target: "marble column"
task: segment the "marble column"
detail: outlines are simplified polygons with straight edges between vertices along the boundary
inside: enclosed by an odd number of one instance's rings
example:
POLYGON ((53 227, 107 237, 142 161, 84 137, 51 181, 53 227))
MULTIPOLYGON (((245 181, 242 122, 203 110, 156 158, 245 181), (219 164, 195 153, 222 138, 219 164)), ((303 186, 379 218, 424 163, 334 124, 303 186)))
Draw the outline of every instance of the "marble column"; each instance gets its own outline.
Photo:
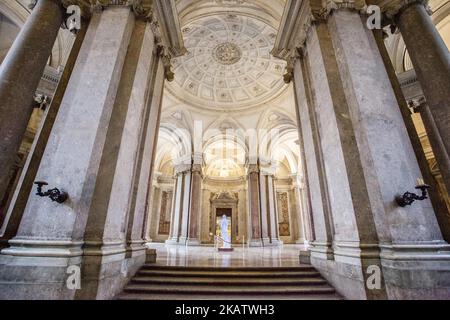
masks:
POLYGON ((181 227, 179 239, 178 241, 180 245, 186 245, 188 239, 188 235, 190 222, 190 216, 191 198, 192 176, 192 172, 190 168, 184 172, 184 182, 183 201, 181 215, 181 227))
POLYGON ((273 167, 264 167, 260 167, 260 186, 261 208, 261 219, 262 239, 264 246, 277 246, 282 244, 279 238, 278 219, 275 189, 273 181, 275 168, 273 167))
POLYGON ((260 215, 261 233, 261 237, 263 246, 270 246, 270 224, 269 226, 270 221, 269 216, 271 212, 269 202, 268 178, 268 175, 262 171, 260 166, 259 181, 259 191, 258 189, 260 200, 260 215))
POLYGON ((439 170, 441 173, 448 192, 450 193, 450 176, 447 180, 447 176, 442 173, 446 172, 450 172, 450 159, 449 155, 445 150, 445 143, 443 138, 440 134, 436 123, 436 119, 434 118, 428 103, 424 100, 420 100, 413 106, 416 111, 419 112, 426 130, 427 136, 430 142, 431 146, 439 167, 439 170))
MULTIPOLYGON (((12 280, 2 276, 13 276, 17 279, 25 279, 26 291, 16 288, 18 296, 52 299, 95 298, 109 297, 116 293, 124 279, 121 268, 125 253, 125 220, 127 193, 120 188, 129 188, 126 175, 129 158, 125 149, 131 146, 134 136, 122 135, 127 116, 138 111, 127 105, 132 95, 137 101, 142 92, 133 85, 134 79, 141 84, 142 79, 136 74, 136 63, 144 62, 139 57, 138 41, 129 47, 131 39, 143 38, 141 30, 134 30, 135 22, 134 15, 128 7, 106 8, 103 12, 93 14, 75 66, 70 79, 35 179, 48 181, 51 187, 57 187, 69 193, 69 199, 63 204, 56 203, 47 198, 40 198, 31 191, 16 237, 9 241, 10 247, 3 250, 0 256, 0 264, 6 264, 0 277, 1 292, 7 292, 4 286, 12 280), (82 290, 70 290, 65 287, 66 268, 72 265, 83 266, 82 290), (36 272, 30 277, 28 269, 33 267, 36 272), (125 62, 127 55, 135 63, 125 62), (45 257, 45 264, 35 257, 45 257), (8 268, 14 268, 14 272, 8 272, 8 268), (136 90, 128 89, 127 85, 136 90), (121 71, 128 70, 128 74, 121 71), (123 137, 126 141, 121 143, 123 137)), ((151 40, 149 53, 145 50, 144 55, 151 55, 151 40)))
POLYGON ((314 240, 313 230, 313 226, 311 214, 311 209, 309 201, 308 194, 307 186, 303 181, 297 189, 299 193, 298 197, 301 210, 301 215, 305 242, 306 246, 314 240))
POLYGON ((324 170, 324 163, 318 128, 316 111, 314 109, 313 91, 311 87, 310 70, 307 61, 307 55, 296 58, 293 68, 294 84, 294 88, 296 100, 296 111, 299 122, 299 134, 302 144, 301 148, 304 154, 305 169, 308 180, 312 213, 314 221, 314 240, 311 247, 311 251, 325 259, 332 260, 333 256, 332 244, 334 233, 329 204, 328 190, 325 183, 324 170))
POLYGON ((0 199, 4 196, 10 179, 14 162, 33 110, 32 101, 57 36, 64 17, 64 12, 59 0, 39 0, 21 30, 0 67, 0 164, 0 199))
POLYGON ((162 192, 160 187, 157 182, 157 179, 154 179, 152 184, 150 197, 148 207, 149 213, 145 222, 144 228, 145 234, 145 238, 146 243, 150 243, 156 238, 159 222, 159 213, 161 206, 160 204, 161 200, 161 196, 162 192))
MULTIPOLYGON (((138 144, 137 156, 132 176, 134 176, 132 194, 128 211, 127 246, 129 253, 137 250, 142 252, 144 242, 143 238, 144 230, 144 222, 147 218, 150 212, 148 202, 149 194, 151 190, 151 183, 153 179, 154 162, 158 138, 160 120, 165 79, 165 68, 159 45, 155 47, 153 62, 141 67, 143 68, 151 66, 150 79, 151 83, 145 97, 146 104, 146 108, 141 118, 132 115, 133 120, 137 122, 139 146, 138 144)), ((146 24, 146 29, 151 29, 150 24, 146 24)))
POLYGON ((188 238, 189 215, 191 186, 192 179, 191 172, 192 164, 179 164, 175 166, 175 171, 177 176, 177 180, 174 197, 175 199, 173 204, 171 224, 171 232, 169 238, 166 242, 168 244, 185 245, 188 238))
POLYGON ((56 90, 50 105, 47 109, 42 120, 29 154, 19 179, 4 220, 0 230, 0 248, 6 247, 8 241, 16 235, 24 211, 31 191, 34 187, 35 178, 54 124, 57 115, 78 56, 87 30, 88 21, 82 20, 82 29, 78 32, 56 90))
POLYGON ((450 97, 450 54, 448 49, 435 26, 424 5, 417 1, 413 1, 413 3, 406 5, 399 12, 395 17, 395 22, 401 33, 419 81, 423 90, 428 105, 429 115, 434 119, 433 123, 433 127, 428 127, 429 123, 425 123, 426 129, 432 134, 437 136, 431 138, 441 140, 442 148, 438 148, 434 149, 440 170, 448 190, 450 185, 450 97))
MULTIPOLYGON (((333 279, 348 297, 371 299, 384 299, 388 297, 409 297, 422 294, 413 283, 419 265, 421 269, 420 274, 426 273, 425 278, 439 281, 439 268, 429 260, 421 258, 424 253, 444 262, 442 268, 449 264, 448 246, 443 240, 430 200, 416 202, 413 206, 402 208, 396 204, 395 197, 415 187, 417 178, 422 177, 397 101, 373 33, 366 26, 358 13, 347 10, 336 10, 326 21, 316 24, 308 41, 308 62, 310 69, 325 167, 326 181, 330 196, 330 205, 335 233, 334 244, 336 261, 340 266, 336 268, 333 279), (373 290, 366 285, 367 268, 372 265, 382 266, 383 282, 379 289, 373 290), (340 272, 338 268, 347 268, 355 270, 352 277, 340 272), (413 268, 406 267, 405 261, 415 264, 413 268)), ((429 282, 426 291, 433 290, 434 284, 429 282)), ((312 255, 312 264, 321 264, 312 255)))
POLYGON ((238 195, 238 209, 237 207, 238 213, 238 237, 241 244, 246 243, 248 239, 247 216, 247 190, 245 189, 245 185, 239 190, 238 195))
MULTIPOLYGON (((444 172, 450 172, 450 159, 445 151, 445 146, 443 140, 438 131, 435 120, 427 103, 423 98, 419 101, 413 103, 414 110, 419 113, 426 129, 427 136, 429 140, 441 174, 444 172)), ((450 220, 448 216, 446 208, 442 206, 439 211, 436 211, 436 216, 439 222, 443 234, 446 239, 450 239, 450 220)), ((450 194, 450 180, 443 176, 443 180, 448 194, 450 194)), ((437 184, 434 180, 429 183, 432 187, 437 188, 437 184)), ((432 191, 435 195, 439 190, 430 190, 430 194, 432 191)), ((434 179, 432 176, 430 179, 434 179)))
POLYGON ((189 230, 187 242, 187 245, 200 245, 200 229, 202 202, 202 181, 203 177, 201 164, 194 164, 192 168, 192 181, 190 197, 189 222, 189 230))
POLYGON ((173 200, 171 216, 171 221, 169 239, 165 242, 168 244, 177 244, 179 236, 180 228, 180 224, 182 205, 183 192, 184 176, 183 172, 176 172, 176 180, 175 184, 173 200))
MULTIPOLYGON (((438 183, 432 175, 430 166, 425 153, 418 133, 414 123, 408 103, 411 103, 406 101, 402 88, 385 44, 385 38, 387 34, 382 30, 375 30, 374 35, 387 72, 391 82, 404 122, 423 176, 426 183, 430 185, 429 196, 443 233, 444 238, 446 241, 450 241, 450 221, 446 216, 446 212, 448 212, 446 205, 439 193, 440 188, 438 183)), ((420 99, 418 100, 414 100, 414 106, 420 99)), ((437 133, 434 135, 439 138, 439 134, 437 133)), ((442 155, 446 154, 445 152, 439 154, 442 155)))
POLYGON ((292 196, 290 198, 296 205, 291 207, 295 208, 294 214, 290 216, 295 216, 295 219, 293 219, 296 225, 296 232, 295 236, 294 241, 299 244, 305 244, 307 239, 306 232, 306 220, 305 216, 306 214, 304 205, 302 201, 301 189, 302 187, 298 181, 297 175, 293 175, 292 179, 294 180, 291 192, 292 196))
POLYGON ((249 223, 250 229, 249 242, 249 246, 262 246, 261 218, 261 214, 259 186, 259 169, 257 164, 251 164, 248 168, 248 191, 249 213, 249 223))

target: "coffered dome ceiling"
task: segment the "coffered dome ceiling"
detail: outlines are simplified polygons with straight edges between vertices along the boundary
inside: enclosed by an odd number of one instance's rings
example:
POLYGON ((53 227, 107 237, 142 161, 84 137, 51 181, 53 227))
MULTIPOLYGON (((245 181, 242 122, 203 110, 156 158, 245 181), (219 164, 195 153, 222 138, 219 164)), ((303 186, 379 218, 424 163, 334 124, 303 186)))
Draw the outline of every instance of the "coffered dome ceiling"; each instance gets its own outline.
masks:
POLYGON ((273 57, 270 53, 273 47, 277 31, 272 27, 254 18, 232 14, 226 15, 214 15, 200 18, 190 23, 182 28, 188 54, 173 60, 175 75, 175 80, 167 85, 167 89, 184 103, 205 109, 231 111, 249 109, 267 102, 280 94, 286 87, 282 77, 285 67, 285 62, 273 57))

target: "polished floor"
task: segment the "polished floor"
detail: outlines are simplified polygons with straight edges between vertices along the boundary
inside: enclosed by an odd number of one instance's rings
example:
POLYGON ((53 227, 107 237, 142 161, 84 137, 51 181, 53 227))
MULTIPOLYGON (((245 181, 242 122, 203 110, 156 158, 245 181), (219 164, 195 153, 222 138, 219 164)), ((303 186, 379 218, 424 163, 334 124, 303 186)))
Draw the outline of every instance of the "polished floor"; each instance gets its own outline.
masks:
POLYGON ((157 264, 169 266, 191 266, 228 267, 290 267, 299 265, 299 254, 300 250, 306 248, 302 245, 285 245, 278 247, 266 247, 262 248, 235 246, 233 252, 220 252, 212 246, 200 246, 196 247, 167 245, 160 243, 150 243, 147 247, 157 249, 157 264))

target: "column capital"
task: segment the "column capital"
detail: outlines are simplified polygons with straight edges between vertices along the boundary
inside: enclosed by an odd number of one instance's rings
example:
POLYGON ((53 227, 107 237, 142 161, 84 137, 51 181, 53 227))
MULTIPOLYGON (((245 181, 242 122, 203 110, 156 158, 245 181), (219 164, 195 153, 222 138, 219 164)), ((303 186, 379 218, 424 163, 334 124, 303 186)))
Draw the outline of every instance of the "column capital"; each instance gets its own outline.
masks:
POLYGON ((427 102, 424 96, 419 96, 419 97, 412 99, 408 100, 408 107, 411 109, 413 113, 420 113, 420 111, 427 103, 427 102))
POLYGON ((260 170, 261 174, 269 176, 275 176, 277 166, 276 162, 270 159, 261 159, 260 157, 260 170))
POLYGON ((259 173, 259 165, 257 164, 248 164, 247 167, 247 174, 258 173, 259 173))
POLYGON ((191 171, 192 167, 192 165, 191 164, 187 164, 181 163, 182 164, 178 164, 174 165, 174 172, 176 176, 191 171))
POLYGON ((373 1, 366 1, 371 3, 370 4, 379 6, 383 14, 389 19, 393 19, 406 8, 414 4, 422 4, 427 10, 431 14, 431 10, 428 5, 429 0, 371 0, 373 1))
POLYGON ((197 173, 201 175, 203 177, 202 165, 198 164, 193 164, 191 169, 192 173, 197 173))

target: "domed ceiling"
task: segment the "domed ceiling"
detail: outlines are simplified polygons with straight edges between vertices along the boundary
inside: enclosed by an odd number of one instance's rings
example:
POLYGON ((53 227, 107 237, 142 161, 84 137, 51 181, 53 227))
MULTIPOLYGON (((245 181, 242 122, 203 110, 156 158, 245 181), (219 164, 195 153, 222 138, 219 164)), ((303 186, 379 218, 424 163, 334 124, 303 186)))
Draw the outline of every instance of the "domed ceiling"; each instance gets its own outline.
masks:
POLYGON ((260 105, 279 95, 286 87, 282 77, 286 62, 273 57, 270 53, 274 45, 277 31, 271 26, 251 17, 230 14, 202 17, 184 26, 182 30, 188 54, 173 60, 175 75, 175 80, 167 85, 167 89, 183 102, 204 109, 231 111, 247 109, 260 105))

